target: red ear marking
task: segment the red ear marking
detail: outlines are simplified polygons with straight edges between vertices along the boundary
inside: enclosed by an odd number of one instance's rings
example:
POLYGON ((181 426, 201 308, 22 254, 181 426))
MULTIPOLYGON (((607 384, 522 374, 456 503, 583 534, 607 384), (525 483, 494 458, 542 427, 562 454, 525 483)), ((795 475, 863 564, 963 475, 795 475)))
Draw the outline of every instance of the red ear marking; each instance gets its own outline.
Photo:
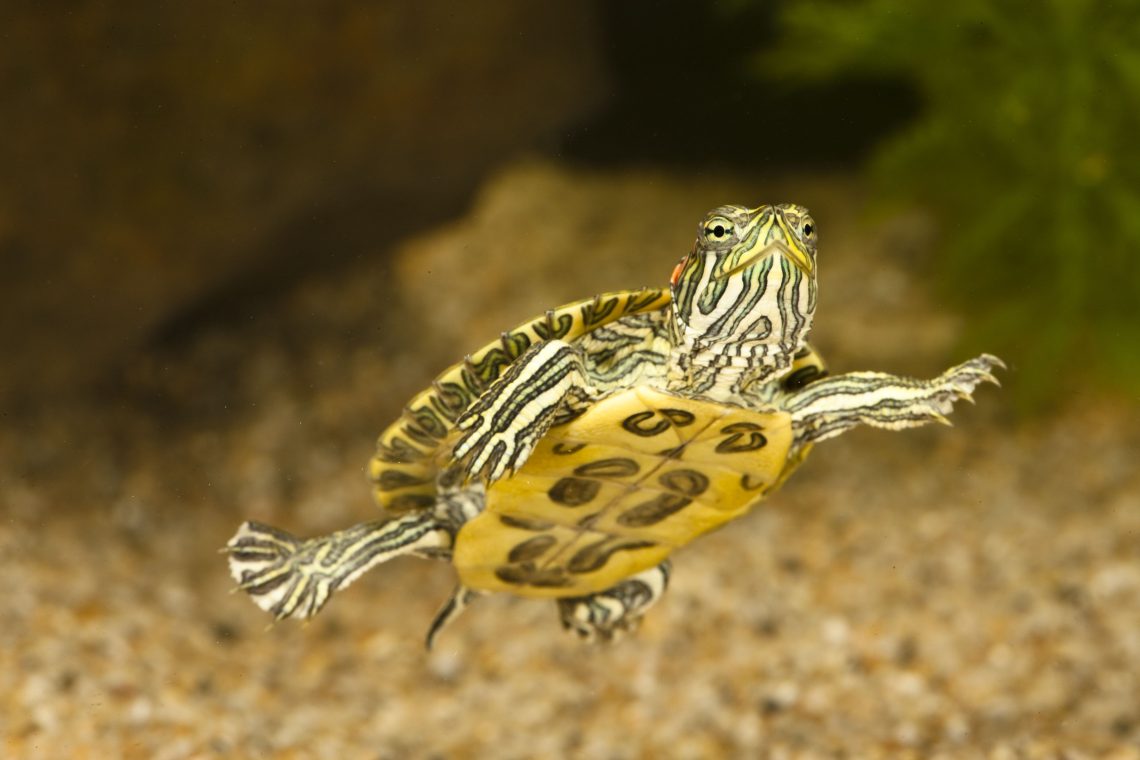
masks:
POLYGON ((675 267, 671 276, 670 281, 671 287, 676 287, 688 258, 686 255, 675 267))

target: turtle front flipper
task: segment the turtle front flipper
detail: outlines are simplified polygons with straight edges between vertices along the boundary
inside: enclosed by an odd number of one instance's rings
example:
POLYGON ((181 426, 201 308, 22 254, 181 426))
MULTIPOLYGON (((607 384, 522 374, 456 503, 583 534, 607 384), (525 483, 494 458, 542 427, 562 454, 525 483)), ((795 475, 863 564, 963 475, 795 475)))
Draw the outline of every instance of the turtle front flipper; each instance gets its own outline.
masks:
POLYGON ((934 380, 921 380, 874 372, 857 372, 816 380, 788 397, 785 406, 793 415, 795 434, 793 450, 838 435, 861 423, 892 430, 918 426, 933 422, 949 423, 946 417, 952 410, 954 402, 964 399, 972 401, 972 393, 978 385, 987 382, 999 384, 992 371, 1006 366, 996 356, 984 354, 948 370, 934 380))
POLYGON ((489 484, 521 467, 554 420, 570 391, 587 389, 586 371, 579 350, 562 340, 549 340, 531 347, 457 420, 456 427, 463 432, 453 450, 454 459, 463 462, 464 473, 469 480, 482 476, 489 484))
POLYGON ((557 599, 557 603, 563 627, 586 641, 610 642, 637 628, 645 612, 659 600, 667 588, 670 574, 670 563, 666 561, 655 567, 632 576, 610 588, 590 595, 557 599))
POLYGON ((447 555, 452 545, 452 534, 429 514, 415 514, 394 520, 366 522, 326 536, 303 540, 277 528, 254 522, 245 521, 223 550, 227 554, 232 577, 260 608, 272 614, 277 621, 292 617, 307 619, 317 615, 335 591, 346 587, 366 571, 399 555, 411 554, 426 557, 447 555))

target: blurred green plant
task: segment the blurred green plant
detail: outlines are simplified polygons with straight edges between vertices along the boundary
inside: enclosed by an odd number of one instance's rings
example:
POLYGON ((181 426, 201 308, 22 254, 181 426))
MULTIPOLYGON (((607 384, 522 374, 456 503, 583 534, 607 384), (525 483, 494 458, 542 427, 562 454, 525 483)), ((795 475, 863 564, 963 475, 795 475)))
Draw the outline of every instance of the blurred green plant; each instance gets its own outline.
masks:
POLYGON ((960 0, 811 0, 787 3, 780 14, 783 30, 778 46, 759 60, 764 77, 808 81, 865 75, 909 78, 915 82, 925 105, 916 122, 881 146, 869 167, 881 198, 918 202, 934 211, 941 223, 944 249, 936 262, 939 286, 969 316, 968 342, 994 351, 1015 362, 1014 382, 1022 408, 1035 408, 1090 381, 1140 393, 1140 100, 1140 7, 1135 1, 1083 0, 960 0))

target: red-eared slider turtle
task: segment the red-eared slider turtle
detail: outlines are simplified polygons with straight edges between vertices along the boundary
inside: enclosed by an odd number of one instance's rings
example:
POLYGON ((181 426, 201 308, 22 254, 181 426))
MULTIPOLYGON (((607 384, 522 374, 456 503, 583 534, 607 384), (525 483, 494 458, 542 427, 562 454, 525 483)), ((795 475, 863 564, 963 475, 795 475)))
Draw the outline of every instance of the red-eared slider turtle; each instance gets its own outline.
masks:
POLYGON ((563 625, 584 637, 607 639, 634 626, 667 587, 671 551, 747 512, 789 475, 815 443, 862 424, 895 430, 944 420, 955 401, 969 396, 1002 362, 984 354, 926 381, 867 371, 828 377, 822 361, 806 342, 816 306, 816 228, 806 209, 792 204, 753 208, 717 207, 701 222, 694 248, 674 269, 669 288, 605 294, 555 309, 504 334, 438 377, 380 437, 370 468, 375 494, 387 517, 306 541, 262 524, 245 522, 227 546, 231 571, 238 584, 277 619, 314 616, 335 593, 375 566, 403 553, 451 561, 460 583, 430 628, 428 641, 476 595, 494 591, 557 599, 563 625))

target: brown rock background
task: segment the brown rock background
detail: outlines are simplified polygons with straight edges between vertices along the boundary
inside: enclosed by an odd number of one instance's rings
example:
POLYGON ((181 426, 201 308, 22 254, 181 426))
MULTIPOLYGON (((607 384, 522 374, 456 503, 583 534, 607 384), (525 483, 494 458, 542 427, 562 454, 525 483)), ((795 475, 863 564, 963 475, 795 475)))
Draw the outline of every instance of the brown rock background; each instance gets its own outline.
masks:
POLYGON ((199 3, 83 2, 53 9, 25 3, 5 13, 3 54, 0 60, 0 249, 0 343, 5 348, 0 403, 12 403, 102 380, 157 331, 179 325, 308 272, 326 270, 457 212, 482 173, 505 157, 548 141, 558 130, 587 116, 601 99, 603 77, 592 7, 568 2, 534 4, 510 0, 481 4, 435 1, 364 4, 344 1, 284 7, 207 0, 199 3))

